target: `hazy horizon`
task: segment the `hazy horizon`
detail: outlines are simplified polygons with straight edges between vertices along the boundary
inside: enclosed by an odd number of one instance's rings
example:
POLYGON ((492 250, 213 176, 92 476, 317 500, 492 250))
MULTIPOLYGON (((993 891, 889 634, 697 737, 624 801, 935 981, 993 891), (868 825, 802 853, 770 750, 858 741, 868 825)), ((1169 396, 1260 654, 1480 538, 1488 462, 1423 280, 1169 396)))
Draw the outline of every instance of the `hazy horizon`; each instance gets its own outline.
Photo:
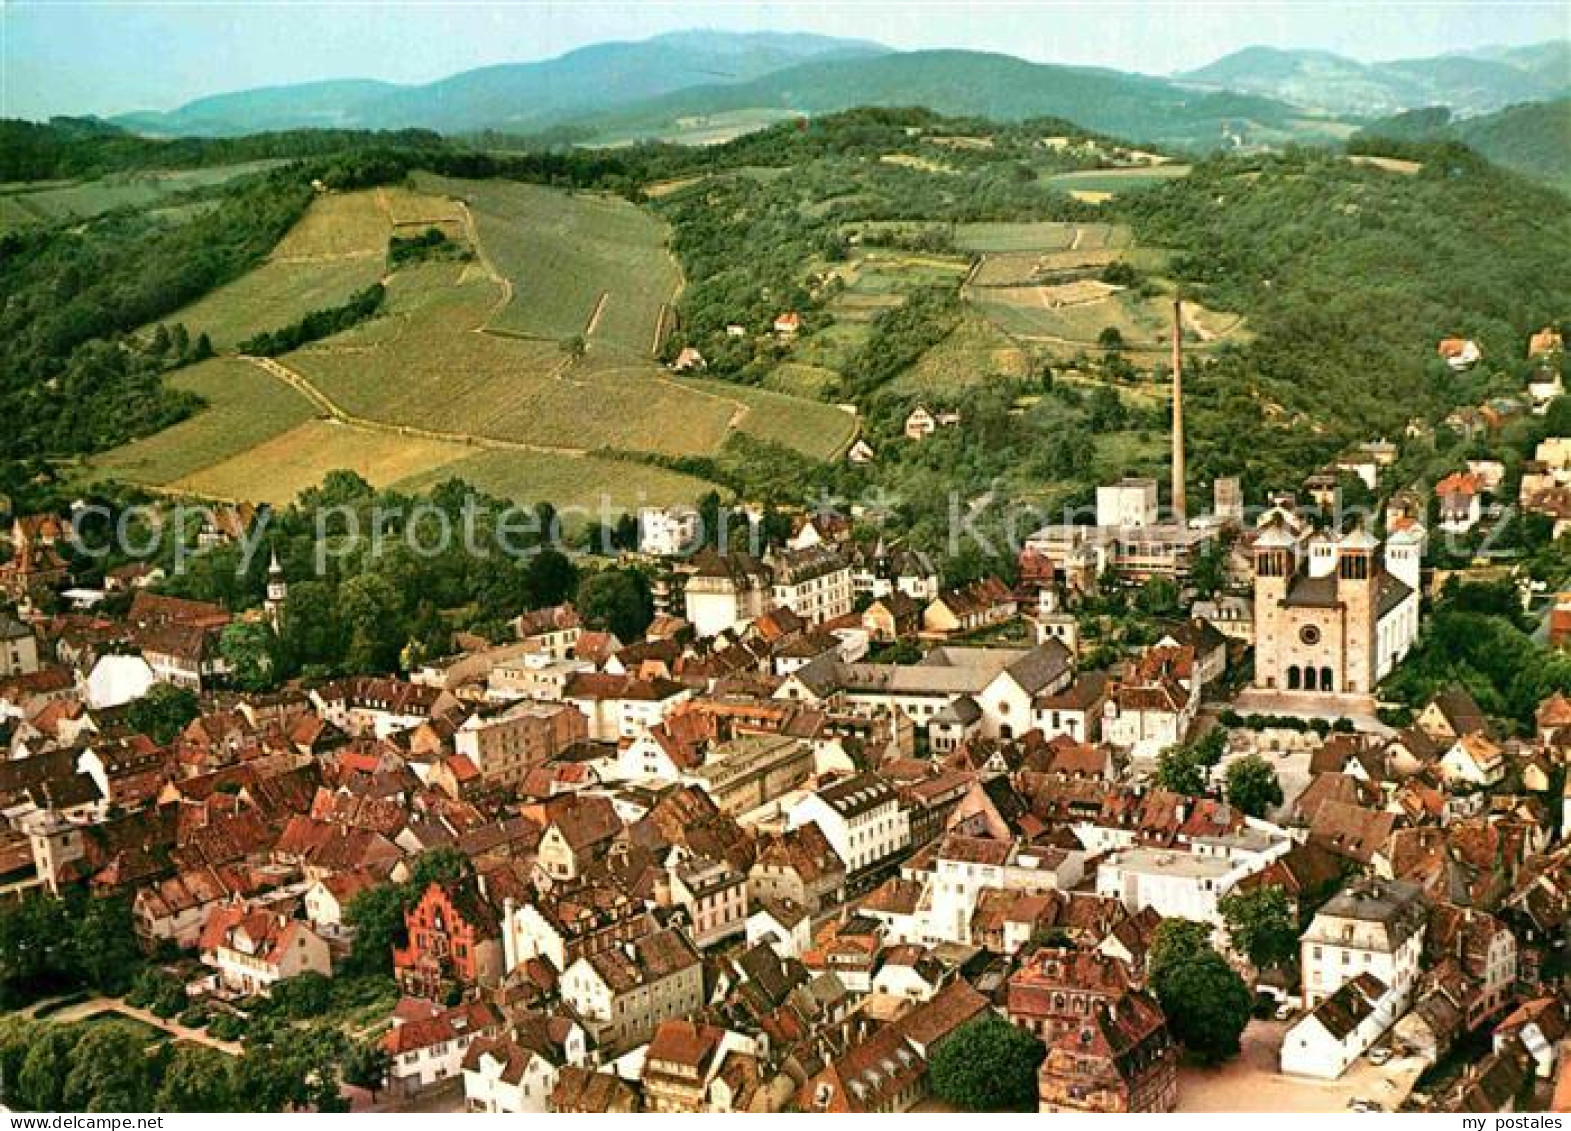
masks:
POLYGON ((986 2, 975 4, 843 0, 839 3, 567 3, 531 0, 485 3, 423 0, 394 7, 343 0, 333 3, 184 0, 147 3, 94 0, 9 0, 0 4, 0 116, 26 118, 168 110, 205 96, 246 89, 350 78, 416 85, 482 66, 538 61, 597 43, 692 30, 794 32, 867 39, 901 50, 946 47, 1005 52, 1036 62, 1109 67, 1160 75, 1193 69, 1249 45, 1328 51, 1367 62, 1453 53, 1571 38, 1565 0, 1530 3, 1450 2, 1381 5, 1207 0, 1197 3, 986 2))

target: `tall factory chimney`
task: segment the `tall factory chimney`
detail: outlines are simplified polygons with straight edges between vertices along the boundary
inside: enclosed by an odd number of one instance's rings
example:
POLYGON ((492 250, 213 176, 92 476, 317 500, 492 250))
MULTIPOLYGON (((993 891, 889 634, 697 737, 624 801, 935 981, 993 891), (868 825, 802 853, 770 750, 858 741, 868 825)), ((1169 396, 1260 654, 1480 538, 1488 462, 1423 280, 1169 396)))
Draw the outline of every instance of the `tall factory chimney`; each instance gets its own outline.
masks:
POLYGON ((1185 456, 1182 384, 1182 298, 1174 299, 1171 336, 1172 356, 1172 425, 1171 502, 1175 522, 1181 526, 1187 525, 1187 515, 1185 485, 1185 456))

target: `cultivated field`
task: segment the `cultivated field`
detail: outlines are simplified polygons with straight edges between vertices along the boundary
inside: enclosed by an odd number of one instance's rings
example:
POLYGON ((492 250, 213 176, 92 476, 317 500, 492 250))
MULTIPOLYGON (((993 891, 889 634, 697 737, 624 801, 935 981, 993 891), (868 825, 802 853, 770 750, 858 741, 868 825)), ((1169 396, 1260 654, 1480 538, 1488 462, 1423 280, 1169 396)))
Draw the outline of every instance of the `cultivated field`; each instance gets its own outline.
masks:
POLYGON ((683 388, 651 363, 616 364, 587 357, 575 362, 556 342, 483 333, 481 326, 501 295, 497 285, 466 272, 467 282, 454 282, 446 295, 427 287, 412 289, 413 308, 395 303, 394 314, 280 359, 351 416, 388 424, 561 449, 613 448, 676 454, 709 454, 722 443, 734 405, 683 388))
POLYGON ((868 339, 870 328, 866 321, 859 322, 846 320, 834 323, 798 342, 793 351, 793 360, 817 368, 840 372, 846 368, 868 339))
POLYGON ((1097 223, 1045 222, 1022 223, 974 223, 956 225, 955 247, 974 252, 1040 252, 1093 251, 1128 247, 1132 241, 1130 231, 1122 225, 1097 223))
POLYGON ((282 328, 317 310, 337 306, 381 277, 384 268, 380 258, 359 257, 300 262, 272 260, 176 312, 164 321, 184 324, 192 336, 205 331, 218 351, 230 350, 257 333, 282 328))
POLYGON ((262 266, 172 315, 167 321, 183 323, 192 334, 207 331, 217 349, 229 349, 254 334, 284 327, 313 311, 342 304, 350 295, 383 278, 387 246, 396 226, 441 227, 455 237, 461 236, 458 210, 451 201, 396 187, 317 197, 300 221, 286 234, 262 266))
POLYGON ((386 186, 375 190, 379 202, 394 228, 422 231, 433 226, 443 231, 451 238, 463 239, 464 213, 458 202, 447 196, 416 191, 404 186, 386 186))
POLYGON ((850 442, 855 430, 855 421, 852 415, 832 405, 778 393, 767 389, 709 380, 681 379, 684 387, 702 391, 731 406, 736 414, 734 424, 738 430, 756 438, 782 444, 819 459, 829 459, 838 455, 850 442))
MULTIPOLYGON (((962 293, 966 300, 999 330, 1022 344, 1029 344, 1058 359, 1101 348, 1098 338, 1109 327, 1117 330, 1129 355, 1136 361, 1149 361, 1168 348, 1172 300, 1160 293, 1147 296, 1103 283, 1098 277, 1109 264, 1122 260, 1149 274, 1159 288, 1166 255, 1162 250, 1135 246, 1131 232, 1124 226, 1098 223, 960 224, 956 239, 981 255, 962 293)), ((1185 340, 1204 350, 1214 341, 1242 336, 1241 319, 1186 303, 1185 340)), ((1150 169, 1097 171, 1103 175, 1187 172, 1184 166, 1161 166, 1150 169)))
POLYGON ((836 321, 830 330, 815 335, 796 350, 799 361, 839 371, 866 341, 871 323, 881 314, 901 306, 909 294, 925 286, 957 283, 969 268, 963 258, 883 248, 868 248, 857 251, 851 258, 833 268, 845 287, 827 306, 836 321))
POLYGON ((613 511, 633 513, 642 505, 662 506, 695 501, 714 486, 704 480, 646 464, 591 455, 572 456, 553 453, 492 450, 473 454, 456 462, 403 480, 396 486, 405 491, 422 491, 455 477, 488 494, 521 502, 550 501, 559 508, 578 506, 598 511, 604 498, 613 511))
POLYGON ((224 183, 229 180, 280 165, 282 161, 259 161, 204 169, 124 172, 89 181, 19 182, 0 185, 0 231, 73 219, 85 219, 122 207, 144 208, 188 191, 224 183))
MULTIPOLYGON (((1001 287, 972 289, 967 296, 970 302, 1006 333, 1023 341, 1090 350, 1100 349, 1099 336, 1107 326, 1117 329, 1129 354, 1166 351, 1171 321, 1171 299, 1161 294, 1146 298, 1131 290, 1109 290, 1092 283, 1057 287, 1001 287)), ((1186 302, 1185 340, 1202 350, 1215 341, 1239 334, 1241 320, 1234 316, 1206 310, 1186 302)))
POLYGON ((1124 251, 1103 248, 1072 251, 1044 252, 1034 251, 989 253, 982 256, 968 284, 973 287, 1014 286, 1035 283, 1056 273, 1098 270, 1123 257, 1124 251))
POLYGON ((302 491, 319 484, 329 471, 351 469, 378 488, 452 464, 474 451, 470 446, 358 429, 333 421, 314 418, 234 456, 169 483, 173 489, 216 498, 262 501, 280 505, 293 501, 302 491))
POLYGON ((765 375, 763 386, 774 391, 821 401, 834 387, 841 376, 833 370, 795 361, 786 361, 776 366, 765 375))
POLYGON ((897 377, 890 387, 897 392, 912 392, 927 396, 938 396, 984 382, 993 377, 1023 378, 1029 373, 1029 358, 1026 351, 978 314, 968 313, 958 326, 942 341, 922 355, 915 364, 897 377))
POLYGON ((680 272, 665 245, 666 229, 653 215, 622 199, 562 192, 540 186, 504 181, 462 181, 421 175, 416 182, 423 188, 456 196, 468 203, 488 258, 511 284, 511 299, 487 322, 487 329, 559 341, 583 335, 590 347, 647 357, 654 352, 660 311, 674 296, 680 284, 680 272))
POLYGON ((1110 326, 1117 329, 1127 342, 1154 342, 1168 324, 1167 304, 1156 300, 1142 300, 1126 291, 1099 292, 1100 298, 1081 297, 1054 287, 1012 287, 974 290, 969 297, 976 306, 1006 332, 1021 338, 1055 339, 1094 346, 1101 331, 1110 326))
POLYGON ((1188 175, 1191 166, 1176 163, 1142 167, 1085 170, 1051 174, 1043 178, 1045 184, 1065 192, 1091 192, 1111 195, 1131 191, 1188 175))
MULTIPOLYGON (((279 358, 272 371, 239 359, 218 359, 176 374, 172 383, 202 392, 212 406, 185 423, 101 457, 93 471, 214 497, 286 502, 336 468, 352 468, 375 485, 424 484, 461 474, 488 491, 518 499, 587 503, 607 494, 620 505, 688 500, 710 488, 702 480, 597 452, 715 455, 734 430, 790 446, 817 459, 838 455, 853 434, 854 419, 831 405, 778 391, 676 378, 647 358, 662 303, 643 287, 650 271, 676 288, 675 266, 651 236, 664 236, 657 222, 629 205, 509 184, 491 185, 470 204, 482 237, 473 260, 420 262, 387 276, 388 298, 377 317, 279 358), (576 358, 560 341, 501 327, 511 319, 549 321, 563 316, 574 288, 593 316, 586 355, 576 358), (601 245, 577 229, 599 224, 601 245), (503 256, 489 245, 487 231, 507 245, 503 256), (527 230, 543 217, 549 231, 527 230)), ((387 238, 398 227, 440 226, 467 239, 470 224, 456 200, 392 188, 320 198, 263 267, 189 307, 177 317, 193 332, 206 329, 220 347, 336 302, 383 273, 387 238)), ((800 364, 782 375, 791 387, 816 392, 836 375, 800 364)))
POLYGON ((597 148, 613 148, 643 141, 656 140, 691 146, 702 146, 719 144, 766 127, 790 116, 790 112, 782 109, 765 107, 740 109, 678 119, 673 123, 663 123, 646 130, 634 129, 610 129, 586 143, 597 148))
POLYGON ((94 458, 92 471, 145 485, 161 486, 228 459, 312 418, 314 408, 308 400, 250 363, 220 357, 179 371, 170 380, 171 386, 195 392, 207 399, 208 408, 168 429, 94 458))
POLYGON ((384 255, 392 227, 392 220, 377 190, 367 190, 350 193, 323 195, 314 200, 304 216, 284 237, 269 256, 274 261, 305 260, 354 256, 380 257, 384 255))

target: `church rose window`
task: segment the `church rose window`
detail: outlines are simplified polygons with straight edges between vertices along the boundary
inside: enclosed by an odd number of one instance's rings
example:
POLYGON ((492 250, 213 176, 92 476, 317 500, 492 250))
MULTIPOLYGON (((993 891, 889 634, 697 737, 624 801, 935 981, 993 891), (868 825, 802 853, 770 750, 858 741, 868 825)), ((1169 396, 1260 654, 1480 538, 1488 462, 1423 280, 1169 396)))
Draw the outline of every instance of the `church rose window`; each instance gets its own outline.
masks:
POLYGON ((1304 625, 1299 632, 1299 637, 1303 644, 1311 646, 1318 644, 1321 638, 1321 634, 1319 628, 1313 625, 1304 625))

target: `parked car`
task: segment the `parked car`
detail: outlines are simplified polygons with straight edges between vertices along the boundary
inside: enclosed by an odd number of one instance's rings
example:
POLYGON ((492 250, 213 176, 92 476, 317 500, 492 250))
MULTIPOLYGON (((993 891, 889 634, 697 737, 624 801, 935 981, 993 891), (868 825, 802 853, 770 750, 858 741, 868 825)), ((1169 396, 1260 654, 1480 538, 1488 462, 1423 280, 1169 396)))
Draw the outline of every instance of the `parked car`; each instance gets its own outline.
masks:
POLYGON ((1295 1009, 1291 1004, 1284 1002, 1276 1010, 1274 1016, 1277 1021, 1287 1021, 1294 1015, 1295 1009))
POLYGON ((1372 1049, 1368 1055, 1368 1060, 1372 1065, 1379 1066, 1386 1064, 1393 1058, 1395 1052, 1389 1047, 1383 1046, 1372 1049))
POLYGON ((1355 1113, 1380 1113, 1384 1111, 1383 1107, 1376 1101, 1355 1097, 1348 1101, 1348 1108, 1355 1113))

